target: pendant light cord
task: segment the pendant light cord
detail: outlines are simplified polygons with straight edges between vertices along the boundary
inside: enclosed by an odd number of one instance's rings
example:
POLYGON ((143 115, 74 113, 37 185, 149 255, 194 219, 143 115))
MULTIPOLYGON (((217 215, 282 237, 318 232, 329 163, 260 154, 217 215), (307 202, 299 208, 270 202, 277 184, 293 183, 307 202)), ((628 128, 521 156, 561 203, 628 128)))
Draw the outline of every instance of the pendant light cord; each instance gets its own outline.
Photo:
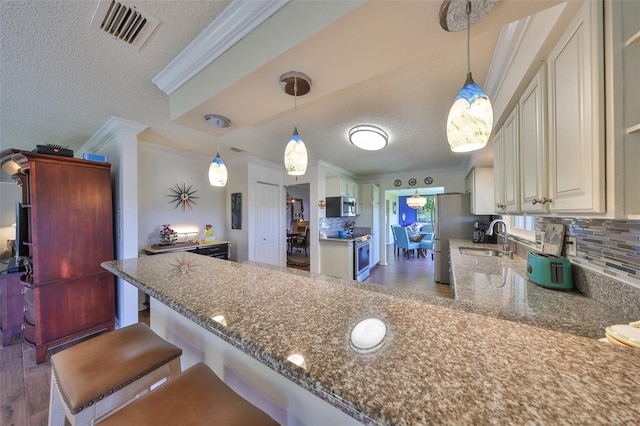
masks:
POLYGON ((297 77, 294 77, 294 128, 298 129, 297 128, 297 77))
POLYGON ((467 1, 466 9, 468 25, 467 28, 467 54, 468 70, 468 74, 472 73, 471 72, 470 59, 470 24, 471 4, 471 0, 467 1))

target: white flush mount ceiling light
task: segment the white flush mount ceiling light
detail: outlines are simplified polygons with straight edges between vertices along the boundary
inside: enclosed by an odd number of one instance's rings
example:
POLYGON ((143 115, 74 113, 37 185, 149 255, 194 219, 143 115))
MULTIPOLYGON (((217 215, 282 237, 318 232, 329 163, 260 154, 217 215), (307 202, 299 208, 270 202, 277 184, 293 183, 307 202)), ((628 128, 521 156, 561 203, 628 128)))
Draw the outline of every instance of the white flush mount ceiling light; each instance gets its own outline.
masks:
POLYGON ((447 119, 447 139, 452 152, 467 152, 485 148, 491 133, 493 124, 493 113, 491 103, 485 91, 473 81, 470 63, 470 28, 472 24, 477 22, 488 13, 496 4, 498 0, 474 0, 473 5, 471 0, 444 0, 440 10, 440 23, 443 29, 450 31, 457 31, 465 28, 461 25, 463 15, 466 19, 467 39, 467 78, 464 85, 454 100, 447 119))
POLYGON ((407 203, 408 207, 415 209, 423 208, 426 204, 426 197, 423 197, 419 195, 417 190, 416 190, 414 195, 410 197, 407 198, 407 203))
POLYGON ((220 128, 226 128, 230 126, 230 120, 227 118, 223 116, 215 114, 209 114, 204 116, 204 118, 207 124, 213 127, 220 128))
POLYGON ((349 133, 349 139, 352 144, 361 149, 371 151, 375 151, 380 150, 387 146, 388 140, 388 134, 378 127, 367 125, 360 125, 351 129, 349 133))
POLYGON ((294 130, 285 149, 284 158, 285 169, 287 174, 297 176, 306 174, 308 159, 306 147, 297 130, 297 96, 302 96, 310 92, 311 86, 311 81, 309 77, 300 72, 293 71, 281 75, 279 80, 283 91, 288 94, 294 96, 294 130))

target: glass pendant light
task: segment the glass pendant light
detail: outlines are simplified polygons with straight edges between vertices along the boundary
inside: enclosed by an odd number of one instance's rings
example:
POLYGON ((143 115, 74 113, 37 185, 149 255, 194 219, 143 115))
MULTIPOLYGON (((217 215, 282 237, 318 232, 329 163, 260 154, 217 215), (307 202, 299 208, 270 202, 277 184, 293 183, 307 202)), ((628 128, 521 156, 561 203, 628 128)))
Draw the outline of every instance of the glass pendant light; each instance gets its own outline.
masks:
POLYGON ((285 149, 284 156, 284 163, 287 174, 295 176, 305 175, 308 161, 308 159, 306 147, 298 132, 297 125, 297 96, 306 94, 310 91, 311 81, 305 74, 297 72, 284 73, 280 78, 280 82, 284 91, 289 94, 294 96, 294 130, 285 149))
POLYGON ((219 154, 219 148, 216 156, 212 161, 209 167, 209 173, 208 171, 209 181, 211 186, 222 187, 226 185, 228 175, 226 166, 224 162, 221 158, 219 154))
POLYGON ((408 207, 415 209, 423 208, 426 204, 426 197, 423 197, 419 195, 417 190, 416 190, 414 195, 410 197, 407 198, 407 203, 408 207))
POLYGON ((466 6, 467 22, 467 57, 468 69, 466 82, 456 97, 448 115, 447 124, 447 139, 452 152, 467 152, 485 148, 491 133, 493 124, 493 113, 491 103, 485 91, 473 81, 470 64, 470 49, 471 1, 467 0, 466 6))
MULTIPOLYGON (((211 186, 219 187, 223 187, 226 185, 228 174, 226 166, 219 154, 219 144, 216 156, 210 164, 208 172, 209 181, 211 186)), ((230 120, 222 115, 212 114, 208 114, 204 116, 205 122, 211 126, 217 128, 226 128, 230 126, 230 120)))

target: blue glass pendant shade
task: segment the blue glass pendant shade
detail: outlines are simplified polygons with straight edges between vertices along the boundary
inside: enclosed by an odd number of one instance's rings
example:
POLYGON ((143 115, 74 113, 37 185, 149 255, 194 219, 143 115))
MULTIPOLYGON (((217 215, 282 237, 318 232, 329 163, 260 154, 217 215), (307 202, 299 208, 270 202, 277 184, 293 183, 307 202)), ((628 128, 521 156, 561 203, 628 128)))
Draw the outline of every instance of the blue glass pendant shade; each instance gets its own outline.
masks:
POLYGON ((493 124, 493 113, 491 103, 485 91, 478 85, 473 80, 469 71, 465 84, 456 97, 448 115, 447 124, 447 136, 450 148, 454 152, 466 152, 481 149, 485 147, 489 139, 493 124))
POLYGON ((285 169, 288 174, 297 176, 306 174, 307 163, 308 161, 306 147, 302 139, 299 135, 296 126, 285 149, 284 159, 285 169))
POLYGON ((210 165, 208 174, 209 178, 210 185, 220 187, 224 187, 226 184, 228 175, 226 166, 224 162, 219 155, 218 152, 216 156, 212 161, 210 165))

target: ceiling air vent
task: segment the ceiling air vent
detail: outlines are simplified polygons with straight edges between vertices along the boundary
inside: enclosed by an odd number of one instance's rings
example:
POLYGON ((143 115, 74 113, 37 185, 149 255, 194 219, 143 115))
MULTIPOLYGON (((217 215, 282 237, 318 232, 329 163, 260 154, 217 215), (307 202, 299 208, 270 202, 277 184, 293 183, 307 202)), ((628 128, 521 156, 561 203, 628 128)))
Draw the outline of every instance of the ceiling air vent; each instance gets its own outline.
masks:
POLYGON ((114 37, 123 41, 139 50, 148 39, 159 23, 158 19, 135 7, 129 6, 122 2, 110 0, 100 0, 98 6, 91 22, 91 27, 104 32, 114 37))

